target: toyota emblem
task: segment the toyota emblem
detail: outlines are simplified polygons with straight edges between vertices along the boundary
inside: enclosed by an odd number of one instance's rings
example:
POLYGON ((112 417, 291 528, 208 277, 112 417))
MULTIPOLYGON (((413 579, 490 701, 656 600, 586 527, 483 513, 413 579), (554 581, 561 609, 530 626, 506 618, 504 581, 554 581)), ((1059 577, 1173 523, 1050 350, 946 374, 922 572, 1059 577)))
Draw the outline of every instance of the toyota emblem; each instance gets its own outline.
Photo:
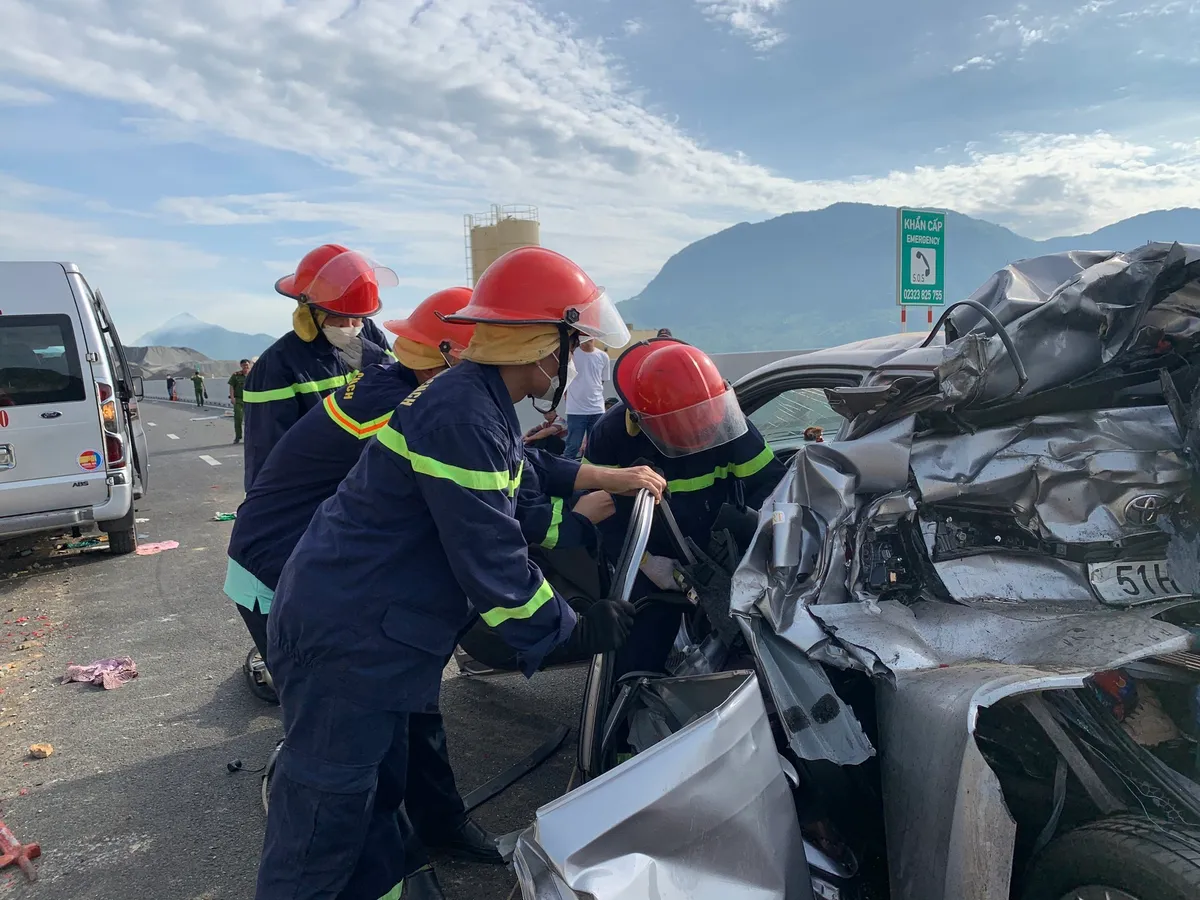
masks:
POLYGON ((1167 504, 1167 500, 1163 496, 1155 494, 1147 494, 1138 496, 1129 501, 1124 510, 1124 517, 1127 524, 1135 526, 1147 526, 1155 524, 1160 514, 1167 504))

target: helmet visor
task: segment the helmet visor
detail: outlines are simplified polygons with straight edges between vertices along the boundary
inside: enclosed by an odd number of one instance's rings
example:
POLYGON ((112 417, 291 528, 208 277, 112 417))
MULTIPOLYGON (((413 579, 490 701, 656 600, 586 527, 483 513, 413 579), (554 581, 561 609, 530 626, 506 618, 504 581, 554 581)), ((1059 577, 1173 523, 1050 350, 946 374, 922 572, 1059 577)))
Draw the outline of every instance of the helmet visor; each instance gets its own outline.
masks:
POLYGON ((640 429, 664 456, 672 458, 686 456, 729 443, 747 432, 748 426, 733 391, 727 388, 722 394, 683 409, 657 415, 636 414, 636 420, 640 429))
POLYGON ((623 347, 630 339, 630 333, 613 302, 602 287, 593 299, 586 303, 568 308, 565 312, 565 319, 571 327, 590 338, 597 340, 609 347, 623 347))
POLYGON ((346 251, 335 256, 323 265, 306 287, 302 295, 304 301, 333 315, 352 317, 370 316, 378 312, 381 305, 377 290, 382 287, 396 287, 399 283, 398 277, 392 269, 383 266, 355 251, 346 251))

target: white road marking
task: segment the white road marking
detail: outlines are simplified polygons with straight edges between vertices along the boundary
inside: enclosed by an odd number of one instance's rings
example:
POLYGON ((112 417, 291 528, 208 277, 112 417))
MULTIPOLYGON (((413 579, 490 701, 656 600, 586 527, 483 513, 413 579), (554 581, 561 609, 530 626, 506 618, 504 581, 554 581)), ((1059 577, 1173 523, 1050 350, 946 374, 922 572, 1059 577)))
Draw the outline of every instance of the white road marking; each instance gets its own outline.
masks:
POLYGON ((211 466, 219 466, 223 464, 217 460, 209 455, 200 455, 199 458, 211 466))
POLYGON ((152 427, 156 427, 156 423, 151 422, 147 422, 148 426, 152 427))
POLYGON ((221 416, 206 416, 204 417, 194 417, 189 420, 191 421, 207 421, 222 418, 221 416))
POLYGON ((179 437, 176 435, 168 432, 167 437, 170 439, 175 440, 179 440, 179 437))

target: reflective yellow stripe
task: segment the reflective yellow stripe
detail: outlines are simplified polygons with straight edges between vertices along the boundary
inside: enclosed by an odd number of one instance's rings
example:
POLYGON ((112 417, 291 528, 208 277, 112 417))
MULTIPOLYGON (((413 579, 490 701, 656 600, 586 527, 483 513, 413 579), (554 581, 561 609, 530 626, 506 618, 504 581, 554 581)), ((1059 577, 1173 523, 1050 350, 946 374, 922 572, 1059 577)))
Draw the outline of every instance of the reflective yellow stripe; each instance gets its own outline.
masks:
POLYGON ((481 618, 486 625, 494 628, 511 619, 527 619, 534 615, 544 604, 554 596, 553 589, 543 578, 541 585, 530 600, 521 606, 516 608, 500 607, 493 608, 482 614, 481 618))
POLYGON ((520 483, 522 479, 525 460, 522 459, 515 478, 510 485, 508 491, 509 496, 514 497, 519 488, 520 483))
POLYGON ((318 393, 344 386, 351 380, 351 376, 344 375, 334 376, 323 380, 298 383, 276 389, 261 391, 254 391, 244 390, 243 395, 243 401, 247 403, 262 403, 292 398, 299 394, 318 393))
POLYGON ((731 474, 738 478, 747 478, 757 473, 770 463, 774 456, 772 449, 765 445, 763 450, 752 459, 743 463, 720 466, 709 473, 695 477, 668 481, 668 490, 672 493, 679 493, 699 491, 713 486, 718 479, 723 479, 731 474))
POLYGON ((404 881, 402 880, 378 900, 400 900, 403 894, 404 881))
POLYGON ((553 549, 557 544, 559 537, 559 529, 563 516, 563 504, 564 502, 562 498, 552 498, 551 504, 552 512, 551 520, 544 539, 540 545, 546 549, 553 549))
POLYGON ((371 437, 387 424, 391 417, 391 413, 365 423, 361 423, 346 414, 337 403, 335 394, 329 394, 322 404, 332 420, 341 428, 360 440, 371 437))
POLYGON ((510 496, 515 492, 520 482, 520 475, 514 478, 507 472, 473 470, 450 465, 410 450, 403 434, 390 427, 384 427, 378 431, 378 438, 381 444, 409 461, 414 471, 424 475, 449 480, 465 488, 473 490, 498 490, 507 491, 510 496))

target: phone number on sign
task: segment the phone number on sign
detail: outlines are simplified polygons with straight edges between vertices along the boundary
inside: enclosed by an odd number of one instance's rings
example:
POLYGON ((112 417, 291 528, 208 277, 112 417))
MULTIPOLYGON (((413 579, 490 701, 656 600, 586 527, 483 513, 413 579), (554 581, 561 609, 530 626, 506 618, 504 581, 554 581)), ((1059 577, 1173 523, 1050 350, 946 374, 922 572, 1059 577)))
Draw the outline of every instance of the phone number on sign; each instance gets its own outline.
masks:
POLYGON ((902 292, 902 300, 909 302, 933 303, 938 304, 943 302, 944 294, 943 290, 919 289, 904 289, 902 292))

